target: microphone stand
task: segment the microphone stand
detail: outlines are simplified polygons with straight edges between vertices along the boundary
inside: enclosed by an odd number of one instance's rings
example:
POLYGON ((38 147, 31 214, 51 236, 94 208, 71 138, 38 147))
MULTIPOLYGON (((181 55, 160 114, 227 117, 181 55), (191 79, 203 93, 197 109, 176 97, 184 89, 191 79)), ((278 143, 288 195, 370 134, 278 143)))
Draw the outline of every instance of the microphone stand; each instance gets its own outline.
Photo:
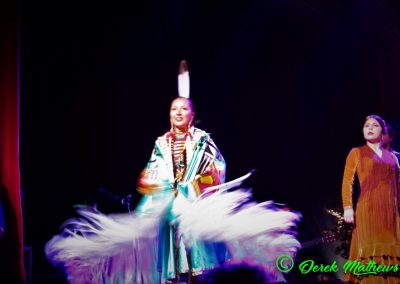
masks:
POLYGON ((103 188, 101 188, 100 187, 99 192, 105 194, 116 201, 120 201, 122 203, 120 204, 126 205, 128 210, 129 214, 131 214, 131 207, 130 205, 133 198, 131 194, 127 195, 126 197, 122 198, 119 196, 113 193, 108 191, 103 188))
POLYGON ((121 200, 121 203, 127 206, 128 212, 130 215, 131 213, 131 208, 130 204, 132 199, 132 195, 130 194, 128 195, 124 198, 121 200))

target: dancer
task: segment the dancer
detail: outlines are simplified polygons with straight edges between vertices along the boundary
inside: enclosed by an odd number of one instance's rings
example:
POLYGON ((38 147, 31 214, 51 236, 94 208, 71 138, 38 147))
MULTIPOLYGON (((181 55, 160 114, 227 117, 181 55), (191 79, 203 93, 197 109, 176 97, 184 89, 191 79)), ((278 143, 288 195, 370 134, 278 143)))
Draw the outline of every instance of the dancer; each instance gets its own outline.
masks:
MULTIPOLYGON (((381 147, 382 136, 385 132, 385 124, 382 118, 376 115, 368 115, 365 120, 363 131, 366 145, 352 149, 347 158, 344 173, 342 188, 342 197, 344 209, 344 220, 348 223, 354 223, 355 225, 352 236, 349 260, 359 261, 365 265, 370 261, 374 261, 378 265, 400 265, 400 257, 399 180, 399 171, 397 159, 393 153, 381 147), (356 214, 354 214, 352 198, 352 189, 355 175, 357 175, 360 185, 360 194, 356 206, 356 214)), ((348 281, 355 283, 398 283, 400 279, 395 275, 391 277, 390 273, 382 273, 378 275, 367 274, 359 276, 355 275, 357 271, 352 271, 346 275, 348 281)))
POLYGON ((181 273, 189 273, 189 277, 202 272, 202 270, 214 267, 225 260, 223 247, 218 252, 218 246, 199 241, 192 243, 190 248, 186 248, 182 239, 179 235, 177 224, 173 224, 173 220, 177 218, 176 213, 177 208, 187 201, 192 202, 201 194, 206 187, 223 183, 225 179, 225 162, 220 152, 210 136, 204 131, 193 126, 194 113, 192 100, 180 96, 172 102, 170 112, 171 130, 157 139, 153 152, 147 166, 142 173, 138 183, 138 190, 145 195, 137 208, 137 212, 141 214, 147 214, 153 210, 157 203, 165 204, 168 200, 171 204, 171 209, 167 214, 162 225, 159 242, 159 269, 162 273, 162 280, 174 278, 178 280, 181 273), (169 200, 172 195, 174 200, 169 200))
POLYGON ((170 118, 171 128, 167 133, 157 138, 150 160, 138 179, 138 191, 144 195, 132 215, 123 214, 107 216, 92 210, 83 209, 78 212, 85 218, 69 220, 64 227, 64 234, 55 236, 46 246, 46 253, 52 264, 64 266, 70 283, 177 283, 181 281, 183 274, 187 274, 189 283, 195 281, 195 277, 213 268, 226 261, 249 259, 263 265, 272 278, 283 281, 283 277, 275 267, 275 261, 278 254, 286 253, 294 256, 300 245, 292 232, 301 215, 296 213, 276 208, 272 202, 260 203, 250 202, 251 194, 249 190, 230 190, 240 185, 246 177, 225 183, 225 163, 222 155, 208 133, 195 127, 193 123, 195 114, 193 104, 189 97, 189 77, 186 62, 182 62, 178 79, 179 97, 173 100, 170 107, 170 118))

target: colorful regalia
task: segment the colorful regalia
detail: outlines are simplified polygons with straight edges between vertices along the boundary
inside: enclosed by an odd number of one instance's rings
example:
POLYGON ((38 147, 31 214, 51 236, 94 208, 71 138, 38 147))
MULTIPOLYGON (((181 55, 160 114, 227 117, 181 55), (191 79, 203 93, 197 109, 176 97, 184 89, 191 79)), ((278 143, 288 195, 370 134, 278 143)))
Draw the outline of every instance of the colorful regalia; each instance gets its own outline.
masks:
POLYGON ((190 273, 197 274, 206 269, 212 268, 226 260, 228 253, 223 244, 200 241, 192 241, 189 248, 185 243, 179 233, 178 225, 173 223, 177 218, 176 212, 185 202, 193 203, 206 187, 220 184, 225 181, 225 162, 217 147, 207 133, 199 129, 192 127, 190 131, 179 136, 169 132, 157 139, 151 157, 138 182, 138 190, 145 195, 136 210, 137 214, 147 214, 154 210, 155 202, 164 204, 173 194, 174 198, 160 228, 158 255, 158 269, 163 280, 179 277, 179 273, 190 273), (158 187, 161 185, 164 187, 161 192, 158 187))
POLYGON ((82 208, 77 212, 83 217, 69 220, 65 223, 63 233, 53 237, 47 244, 45 250, 49 259, 53 264, 62 266, 70 283, 165 283, 169 280, 179 278, 182 273, 187 273, 191 276, 200 274, 224 262, 248 260, 263 265, 271 280, 282 281, 283 277, 275 267, 275 262, 278 255, 285 253, 294 257, 300 245, 293 232, 301 215, 290 211, 276 208, 272 202, 257 203, 251 201, 250 190, 242 189, 231 190, 241 184, 237 182, 223 183, 225 178, 225 164, 223 158, 208 133, 193 127, 184 137, 184 146, 179 145, 180 150, 174 152, 174 138, 170 132, 158 138, 150 159, 138 182, 138 190, 145 195, 132 214, 120 214, 104 215, 97 211, 89 208, 82 208))
MULTIPOLYGON (((300 218, 300 214, 276 208, 272 202, 255 203, 251 201, 251 194, 249 190, 237 188, 249 174, 236 180, 225 183, 225 161, 208 133, 202 130, 192 127, 185 133, 173 133, 174 125, 171 130, 157 139, 149 162, 142 172, 138 181, 138 191, 144 195, 133 214, 119 214, 105 215, 91 208, 81 208, 78 212, 82 217, 69 220, 64 224, 62 233, 53 237, 46 245, 45 250, 47 256, 52 263, 63 267, 69 282, 75 284, 145 284, 179 282, 181 275, 185 273, 189 276, 189 282, 195 276, 223 263, 247 260, 258 263, 264 267, 271 281, 280 281, 285 280, 274 264, 278 256, 284 253, 294 257, 300 245, 295 236, 294 229, 300 218)), ((180 97, 189 98, 190 83, 187 63, 184 59, 180 64, 178 79, 178 91, 180 97)))
POLYGON ((283 276, 275 267, 275 261, 278 255, 285 253, 294 256, 300 245, 293 231, 300 218, 300 214, 276 208, 272 202, 257 203, 251 201, 251 192, 245 189, 236 189, 240 182, 225 183, 225 161, 211 138, 205 131, 192 127, 189 132, 181 136, 168 132, 157 139, 150 160, 140 176, 138 183, 138 189, 144 196, 132 214, 122 214, 104 215, 95 210, 84 208, 77 212, 83 217, 69 220, 65 223, 63 233, 55 236, 47 243, 45 250, 50 261, 55 265, 64 266, 69 283, 165 283, 171 279, 177 281, 182 273, 188 273, 189 277, 200 274, 224 262, 247 260, 263 265, 272 281, 283 281, 283 276))

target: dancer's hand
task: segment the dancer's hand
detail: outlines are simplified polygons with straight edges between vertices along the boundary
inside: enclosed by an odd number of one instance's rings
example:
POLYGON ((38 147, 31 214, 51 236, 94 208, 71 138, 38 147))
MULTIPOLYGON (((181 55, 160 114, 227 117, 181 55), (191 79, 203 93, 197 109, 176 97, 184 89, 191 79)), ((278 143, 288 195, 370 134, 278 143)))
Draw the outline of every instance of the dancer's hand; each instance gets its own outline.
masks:
POLYGON ((347 223, 354 223, 354 212, 353 208, 349 207, 345 207, 347 208, 344 208, 344 221, 347 223))
POLYGON ((149 172, 143 171, 139 177, 137 184, 137 191, 145 195, 149 194, 153 194, 157 192, 160 192, 167 189, 172 189, 172 185, 167 181, 169 180, 161 180, 157 178, 157 175, 153 175, 149 172))

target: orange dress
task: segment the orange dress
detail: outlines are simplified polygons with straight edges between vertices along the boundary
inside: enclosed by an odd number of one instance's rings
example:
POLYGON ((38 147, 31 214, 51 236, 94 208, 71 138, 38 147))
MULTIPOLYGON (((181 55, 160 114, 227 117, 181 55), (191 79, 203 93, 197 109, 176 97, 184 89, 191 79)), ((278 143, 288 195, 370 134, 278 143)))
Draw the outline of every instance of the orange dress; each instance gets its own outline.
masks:
MULTIPOLYGON (((355 227, 353 231, 350 250, 349 260, 357 260, 365 264, 372 260, 381 265, 400 265, 400 229, 399 206, 399 173, 398 162, 393 153, 383 149, 381 158, 367 145, 361 147, 353 148, 347 157, 342 186, 342 191, 343 207, 352 206, 352 190, 355 174, 357 174, 360 185, 360 195, 357 202, 357 206, 355 216, 355 227)), ((400 283, 398 276, 391 277, 387 274, 377 275, 369 275, 362 277, 356 277, 351 273, 346 275, 346 280, 356 283, 400 283)))

